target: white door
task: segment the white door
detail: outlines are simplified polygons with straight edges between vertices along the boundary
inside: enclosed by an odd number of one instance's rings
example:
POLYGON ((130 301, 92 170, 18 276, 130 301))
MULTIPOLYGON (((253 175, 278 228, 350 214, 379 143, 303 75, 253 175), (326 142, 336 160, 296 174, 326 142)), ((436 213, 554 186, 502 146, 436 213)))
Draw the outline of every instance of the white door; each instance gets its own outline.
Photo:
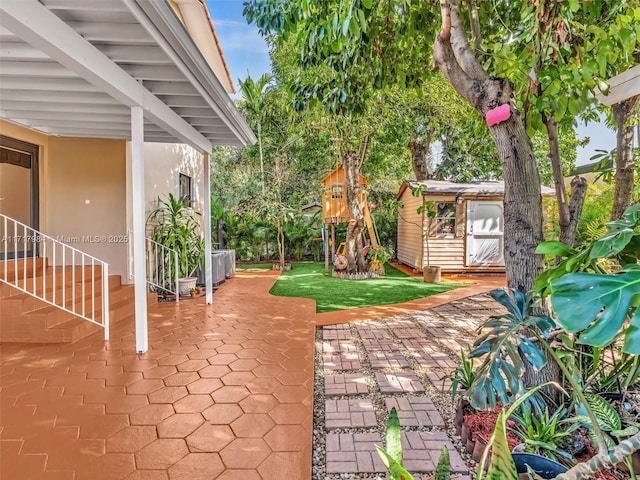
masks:
POLYGON ((467 201, 467 266, 504 266, 503 243, 503 206, 502 201, 467 201))

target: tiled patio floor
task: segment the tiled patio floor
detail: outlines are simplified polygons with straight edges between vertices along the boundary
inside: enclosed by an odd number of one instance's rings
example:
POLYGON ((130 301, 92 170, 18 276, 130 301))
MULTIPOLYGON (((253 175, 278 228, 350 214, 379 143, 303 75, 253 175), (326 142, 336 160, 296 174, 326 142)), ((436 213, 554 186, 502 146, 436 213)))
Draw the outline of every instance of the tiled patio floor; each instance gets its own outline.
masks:
MULTIPOLYGON (((214 305, 206 306, 203 298, 154 306, 150 314, 150 352, 136 355, 133 324, 118 324, 112 328, 111 341, 105 345, 99 334, 70 345, 2 345, 0 349, 0 480, 106 480, 115 479, 159 480, 178 479, 201 480, 306 480, 311 478, 314 362, 315 308, 313 301, 297 298, 275 297, 267 294, 277 276, 268 272, 239 272, 236 278, 222 285, 214 297, 214 305)), ((499 286, 505 279, 498 276, 452 292, 405 304, 343 312, 318 324, 332 324, 422 310, 499 286)), ((326 387, 334 394, 361 393, 357 370, 347 374, 336 373, 326 387)), ((335 424, 346 421, 343 410, 349 410, 349 422, 370 422, 367 406, 356 406, 336 403, 335 424)), ((324 341, 336 340, 326 362, 342 360, 342 341, 351 338, 351 331, 337 328, 324 331, 324 341)), ((379 356, 371 355, 379 367, 403 368, 405 364, 395 364, 401 359, 380 345, 379 356)), ((385 343, 361 331, 362 341, 374 345, 385 343)), ((341 362, 339 370, 358 366, 341 362)), ((396 331, 398 338, 411 332, 396 331)), ((393 378, 386 379, 390 386, 395 385, 393 378)), ((445 328, 441 333, 451 342, 445 328)), ((433 355, 424 361, 438 361, 433 355)))
POLYGON ((2 345, 0 356, 0 479, 5 480, 82 480, 135 479, 244 480, 307 479, 311 473, 311 458, 315 308, 313 301, 296 298, 272 297, 267 292, 277 277, 267 274, 240 273, 216 292, 213 305, 207 306, 202 298, 175 304, 166 302, 153 308, 150 317, 150 348, 148 354, 136 355, 133 325, 119 324, 112 329, 112 339, 106 346, 98 335, 70 345, 2 345))

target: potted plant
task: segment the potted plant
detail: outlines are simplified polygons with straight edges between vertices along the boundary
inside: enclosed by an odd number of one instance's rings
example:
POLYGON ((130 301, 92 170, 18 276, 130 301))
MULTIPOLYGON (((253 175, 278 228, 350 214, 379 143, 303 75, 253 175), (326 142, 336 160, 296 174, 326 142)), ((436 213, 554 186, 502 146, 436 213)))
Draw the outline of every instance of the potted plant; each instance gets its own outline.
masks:
POLYGON ((158 207, 149 215, 147 223, 152 230, 151 235, 153 240, 160 244, 177 252, 178 256, 178 288, 179 294, 187 296, 196 285, 197 277, 193 276, 195 272, 202 264, 204 257, 204 241, 200 233, 200 224, 197 218, 201 213, 194 210, 186 197, 175 197, 171 193, 166 200, 158 198, 158 207))
POLYGON ((196 297, 200 292, 200 288, 196 287, 194 287, 190 289, 190 293, 191 297, 196 297))

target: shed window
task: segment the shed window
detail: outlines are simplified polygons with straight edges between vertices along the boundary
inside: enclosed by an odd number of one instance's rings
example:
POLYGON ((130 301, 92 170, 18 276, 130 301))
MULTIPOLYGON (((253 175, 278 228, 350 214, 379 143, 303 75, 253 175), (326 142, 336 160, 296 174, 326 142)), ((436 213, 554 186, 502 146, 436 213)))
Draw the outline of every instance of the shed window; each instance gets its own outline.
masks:
POLYGON ((341 199, 342 197, 342 186, 338 185, 333 185, 331 188, 331 198, 334 199, 341 199))
POLYGON ((193 182, 193 178, 185 174, 180 173, 179 175, 178 196, 184 198, 187 205, 191 205, 194 200, 193 195, 193 188, 192 190, 193 182))
POLYGON ((456 203, 452 202, 441 202, 436 204, 436 216, 433 220, 433 225, 430 232, 430 236, 454 236, 456 232, 456 203))

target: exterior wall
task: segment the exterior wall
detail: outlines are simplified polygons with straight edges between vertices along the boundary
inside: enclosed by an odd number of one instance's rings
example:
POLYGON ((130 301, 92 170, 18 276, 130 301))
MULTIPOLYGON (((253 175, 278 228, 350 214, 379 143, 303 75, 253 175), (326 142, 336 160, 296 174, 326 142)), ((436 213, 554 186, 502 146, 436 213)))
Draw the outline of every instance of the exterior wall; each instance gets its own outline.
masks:
POLYGON ((50 137, 44 178, 42 182, 47 200, 43 202, 44 214, 40 229, 51 236, 68 237, 70 245, 109 263, 111 274, 126 276, 127 271, 128 245, 126 239, 127 232, 125 211, 126 203, 125 140, 114 140, 50 137))
POLYGON ((422 214, 417 213, 417 210, 421 204, 421 198, 412 196, 410 189, 406 189, 403 193, 400 199, 405 205, 398 210, 398 226, 397 249, 397 257, 399 262, 407 265, 419 271, 422 271, 423 265, 423 248, 422 227, 423 223, 422 214))
POLYGON ((193 180, 192 185, 194 200, 194 209, 200 212, 204 212, 204 190, 203 155, 194 149, 184 144, 144 143, 144 154, 145 164, 144 168, 145 178, 145 210, 146 216, 156 208, 158 198, 166 199, 169 193, 178 196, 179 180, 180 173, 190 176, 193 180))
MULTIPOLYGON (((424 257, 424 265, 429 264, 435 266, 440 266, 443 272, 460 271, 464 269, 465 263, 466 215, 466 206, 464 202, 460 204, 456 204, 456 230, 453 235, 439 236, 430 236, 427 244, 427 238, 423 239, 424 257)), ((456 203, 456 195, 425 195, 422 199, 426 202, 441 202, 456 203)))
MULTIPOLYGON (((166 199, 170 193, 177 197, 179 190, 179 174, 183 173, 193 178, 192 189, 194 197, 194 210, 204 213, 204 190, 203 155, 196 150, 184 144, 152 143, 144 143, 145 208, 145 219, 158 205, 158 198, 166 199)), ((128 144, 127 152, 126 185, 126 197, 127 229, 132 230, 132 212, 130 166, 130 144, 128 144)), ((131 279, 127 276, 123 276, 123 283, 130 283, 131 279)), ((203 219, 199 218, 202 226, 203 219)))
POLYGON ((128 252, 126 240, 125 190, 125 154, 126 142, 122 140, 113 140, 55 137, 44 134, 0 120, 0 133, 39 146, 39 228, 43 233, 66 240, 69 245, 109 263, 111 274, 127 276, 128 252))

